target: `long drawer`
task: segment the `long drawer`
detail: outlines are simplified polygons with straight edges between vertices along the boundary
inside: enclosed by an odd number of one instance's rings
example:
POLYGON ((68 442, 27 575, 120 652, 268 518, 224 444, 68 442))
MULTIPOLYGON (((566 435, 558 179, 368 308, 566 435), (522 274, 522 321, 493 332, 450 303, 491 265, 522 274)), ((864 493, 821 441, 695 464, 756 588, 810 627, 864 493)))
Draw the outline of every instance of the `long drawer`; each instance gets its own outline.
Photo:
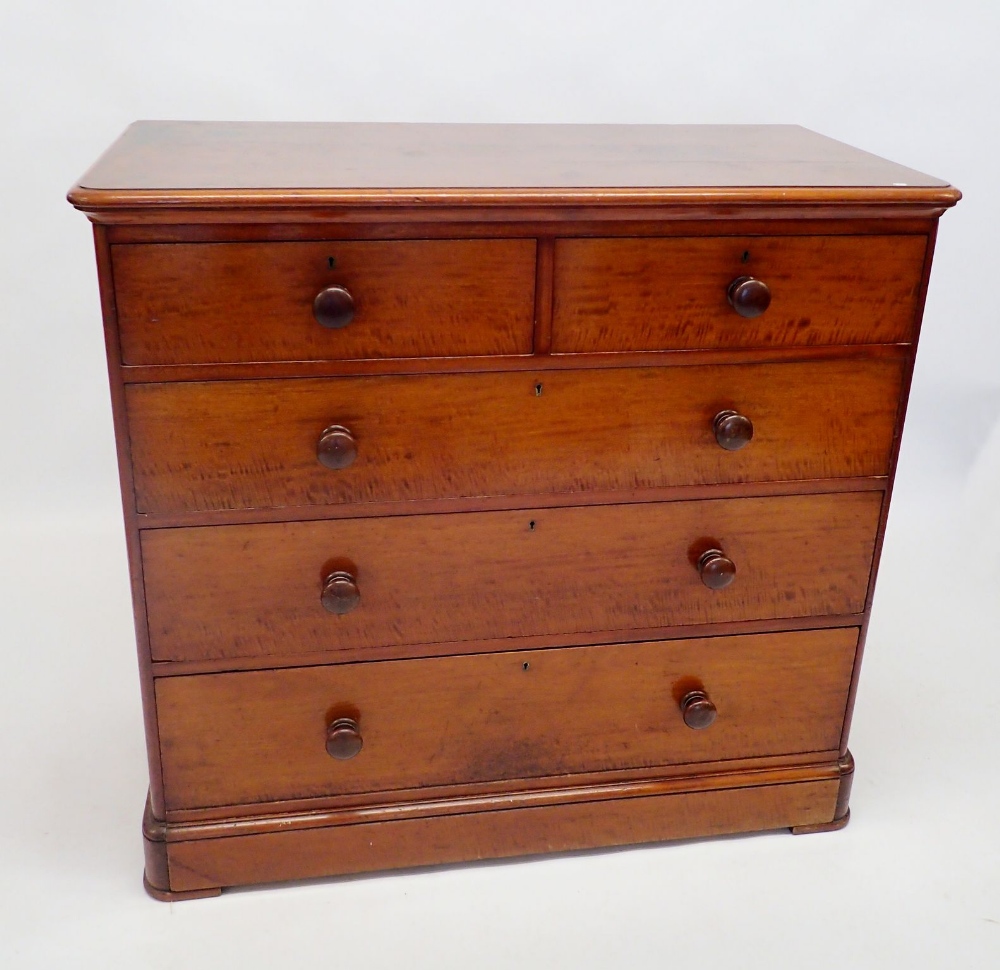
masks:
MULTIPOLYGON (((560 353, 641 351, 646 350, 909 342, 914 338, 918 296, 926 247, 925 235, 898 236, 809 236, 565 239, 556 241, 552 351, 560 353), (767 288, 771 303, 756 316, 742 317, 727 299, 732 283, 748 277, 767 288)), ((745 312, 760 311, 762 291, 753 294, 745 312)))
POLYGON ((378 801, 379 793, 399 789, 835 750, 839 744, 857 640, 857 628, 628 644, 165 678, 155 683, 167 808, 177 809, 366 792, 378 801), (687 726, 680 707, 693 690, 704 690, 716 718, 707 728, 687 726), (330 725, 346 717, 353 721, 350 747, 346 761, 326 753, 330 725))
POLYGON ((899 359, 798 363, 453 375, 211 382, 135 385, 126 388, 137 506, 141 512, 168 512, 595 491, 682 485, 887 475, 903 365, 899 359), (752 439, 737 451, 721 448, 713 427, 716 415, 733 409, 752 423, 752 439), (321 450, 333 445, 334 467, 320 463, 321 450))
POLYGON ((112 247, 116 298, 123 361, 127 364, 173 364, 298 360, 522 354, 531 353, 534 310, 535 240, 510 240, 440 240, 161 244, 131 244, 112 247), (318 320, 314 305, 320 293, 335 288, 332 302, 318 320))
POLYGON ((715 622, 861 613, 864 607, 882 492, 855 493, 301 522, 146 530, 141 539, 150 644, 154 660, 214 659, 333 652, 348 660, 352 650, 398 645, 649 628, 715 622), (735 566, 735 578, 723 589, 707 587, 704 556, 713 548, 735 566))

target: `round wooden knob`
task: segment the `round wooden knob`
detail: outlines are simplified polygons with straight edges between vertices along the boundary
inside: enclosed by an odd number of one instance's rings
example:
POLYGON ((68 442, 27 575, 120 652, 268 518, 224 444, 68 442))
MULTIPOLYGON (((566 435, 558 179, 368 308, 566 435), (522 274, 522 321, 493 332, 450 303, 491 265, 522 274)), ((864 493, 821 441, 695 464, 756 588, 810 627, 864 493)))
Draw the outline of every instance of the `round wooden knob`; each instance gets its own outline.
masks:
POLYGON ((736 577, 736 564, 719 549, 710 549, 703 553, 699 559, 697 566, 699 574, 704 585, 713 590, 720 590, 730 585, 736 577))
POLYGON ((681 699, 680 706, 684 723, 690 728, 696 730, 704 730, 713 724, 717 715, 717 709, 704 690, 691 690, 681 699))
POLYGON ((723 449, 733 451, 741 449, 751 441, 754 431, 752 421, 745 416, 733 410, 723 410, 717 414, 713 420, 713 428, 716 440, 723 449))
POLYGON ((354 718, 342 717, 334 720, 327 728, 326 748, 328 755, 338 760, 347 760, 356 756, 361 750, 363 746, 363 740, 358 723, 354 718))
POLYGON ((347 326, 354 317, 355 307, 353 298, 348 290, 344 286, 335 285, 326 288, 318 293, 314 300, 313 307, 313 314, 319 324, 330 329, 337 329, 347 326))
POLYGON ((320 463, 326 467, 334 470, 346 468, 353 463, 357 455, 357 448, 355 439, 349 429, 340 425, 332 425, 324 430, 317 443, 317 457, 320 463))
POLYGON ((321 596, 321 602, 324 609, 333 614, 341 615, 351 612, 360 604, 361 595, 354 576, 346 571, 334 571, 325 580, 321 596))
POLYGON ((728 300, 737 313, 746 318, 752 318, 760 315, 766 311, 771 301, 771 294, 767 285, 762 281, 749 276, 742 276, 733 280, 728 287, 728 300))

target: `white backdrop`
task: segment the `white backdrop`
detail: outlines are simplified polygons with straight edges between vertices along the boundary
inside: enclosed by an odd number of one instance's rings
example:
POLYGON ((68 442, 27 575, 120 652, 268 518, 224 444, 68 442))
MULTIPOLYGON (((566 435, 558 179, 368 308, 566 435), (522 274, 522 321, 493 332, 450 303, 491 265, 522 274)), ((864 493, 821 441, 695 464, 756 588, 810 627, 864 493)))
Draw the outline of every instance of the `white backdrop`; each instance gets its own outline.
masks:
POLYGON ((1000 808, 997 790, 998 583, 1000 579, 1000 342, 997 259, 1000 6, 986 0, 856 2, 524 2, 201 2, 5 2, 0 10, 1 181, 0 545, 4 598, 0 726, 7 740, 0 815, 0 962, 7 966, 152 966, 267 965, 326 957, 343 966, 656 966, 691 959, 708 966, 919 966, 996 965, 1000 956, 1000 808), (89 225, 63 200, 66 189, 127 124, 137 118, 514 122, 798 123, 955 183, 966 199, 943 218, 852 744, 858 761, 853 824, 838 835, 798 839, 774 836, 313 884, 167 907, 147 901, 140 888, 138 822, 145 780, 114 451, 89 225))

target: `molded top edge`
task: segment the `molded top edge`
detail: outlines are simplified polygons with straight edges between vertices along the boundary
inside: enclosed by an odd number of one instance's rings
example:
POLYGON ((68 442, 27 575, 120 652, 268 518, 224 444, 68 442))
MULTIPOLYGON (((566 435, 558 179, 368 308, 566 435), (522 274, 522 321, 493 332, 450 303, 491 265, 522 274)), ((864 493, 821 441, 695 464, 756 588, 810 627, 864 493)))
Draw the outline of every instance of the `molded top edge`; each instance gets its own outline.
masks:
POLYGON ((74 206, 93 213, 108 209, 339 206, 595 205, 873 203, 953 205, 962 195, 947 183, 793 125, 553 125, 183 122, 143 122, 132 124, 68 194, 74 206))

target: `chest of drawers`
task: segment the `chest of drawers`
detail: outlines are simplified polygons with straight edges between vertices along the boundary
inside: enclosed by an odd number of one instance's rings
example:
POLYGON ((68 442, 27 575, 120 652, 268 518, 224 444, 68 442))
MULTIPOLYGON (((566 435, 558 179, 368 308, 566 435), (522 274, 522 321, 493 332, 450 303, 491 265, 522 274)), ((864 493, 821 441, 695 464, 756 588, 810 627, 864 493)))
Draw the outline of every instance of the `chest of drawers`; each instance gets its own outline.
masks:
POLYGON ((795 127, 482 126, 145 123, 134 124, 69 194, 93 220, 127 531, 150 773, 144 829, 147 889, 159 899, 207 896, 231 885, 786 827, 802 833, 845 825, 853 764, 846 742, 938 219, 961 196, 950 185, 795 127))

